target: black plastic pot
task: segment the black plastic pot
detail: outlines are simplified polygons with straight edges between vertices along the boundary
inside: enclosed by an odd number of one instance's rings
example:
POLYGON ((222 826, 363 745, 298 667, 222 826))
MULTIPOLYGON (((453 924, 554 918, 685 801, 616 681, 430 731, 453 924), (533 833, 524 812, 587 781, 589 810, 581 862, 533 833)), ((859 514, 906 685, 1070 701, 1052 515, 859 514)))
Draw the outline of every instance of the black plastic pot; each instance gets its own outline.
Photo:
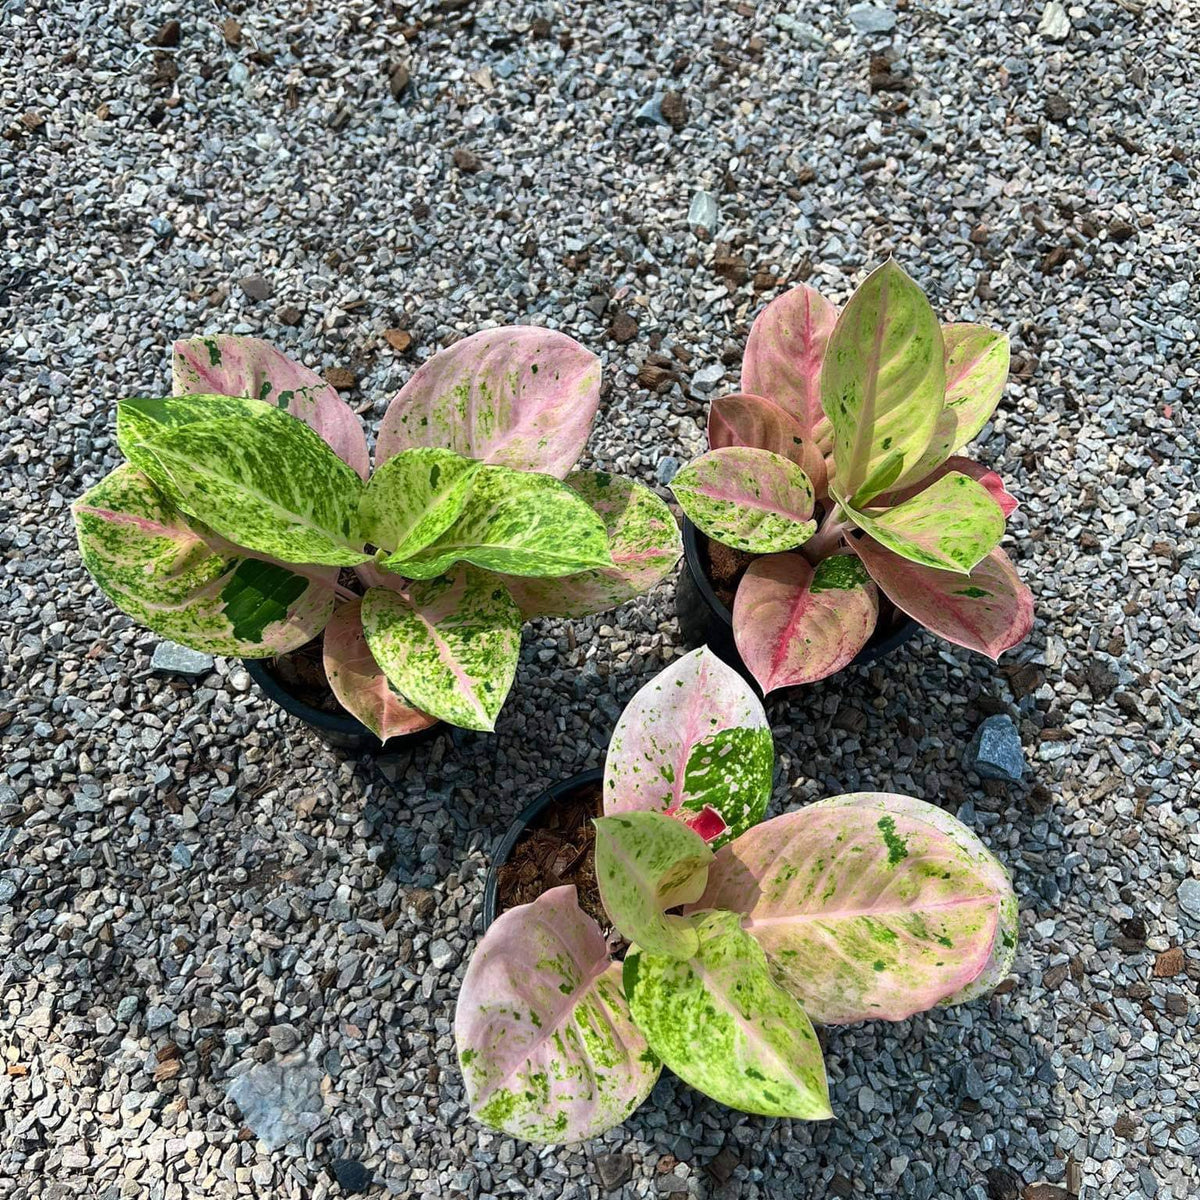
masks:
MULTIPOLYGON (((724 661, 754 682, 738 652, 733 636, 732 613, 718 597, 704 571, 696 526, 685 517, 682 525, 685 569, 680 572, 676 595, 677 614, 684 644, 691 648, 705 644, 724 661)), ((917 621, 906 617, 903 623, 882 635, 877 631, 852 661, 851 666, 869 665, 890 654, 914 636, 922 628, 917 621)))
POLYGON ((601 782, 603 778, 603 769, 595 768, 584 771, 550 786, 526 807, 514 820, 496 846, 485 881, 483 918, 485 929, 493 923, 497 915, 498 885, 499 870, 508 860, 516 844, 526 830, 548 806, 584 787, 601 782))
POLYGON ((332 714, 312 707, 291 694, 267 671, 264 659, 242 659, 243 666, 266 696, 292 715, 310 726, 332 747, 356 754, 365 752, 378 753, 386 749, 390 751, 417 744, 444 731, 441 722, 410 735, 388 739, 386 743, 356 718, 347 713, 332 714))

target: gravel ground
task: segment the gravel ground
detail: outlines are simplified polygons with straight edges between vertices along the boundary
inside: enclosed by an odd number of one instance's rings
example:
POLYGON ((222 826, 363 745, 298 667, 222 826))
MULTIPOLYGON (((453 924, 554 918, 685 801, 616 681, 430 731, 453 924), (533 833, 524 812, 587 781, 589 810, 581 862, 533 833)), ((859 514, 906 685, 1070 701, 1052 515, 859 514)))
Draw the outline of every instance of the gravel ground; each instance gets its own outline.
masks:
POLYGON ((0 1197, 338 1196, 369 1170, 375 1195, 411 1197, 794 1197, 1181 1200, 1199 1187, 1200 848, 1193 696, 1197 645, 1196 236, 1197 9, 1167 0, 1093 0, 1075 5, 907 0, 864 13, 839 3, 443 3, 300 5, 7 0, 3 21, 3 477, 3 780, 0 784, 0 1197), (439 344, 488 322, 532 321, 563 329, 605 355, 607 387, 591 458, 654 485, 699 448, 707 398, 735 384, 737 355, 754 311, 790 281, 808 278, 839 300, 889 250, 929 290, 942 314, 1001 325, 1013 335, 1014 378, 982 451, 1023 497, 1008 541, 1039 603, 1034 637, 999 667, 921 637, 889 661, 770 705, 782 767, 775 810, 858 787, 906 791, 956 809, 1010 865, 1022 900, 1023 946, 1005 993, 956 1011, 828 1033, 836 1122, 813 1125, 736 1115, 666 1077, 627 1125, 584 1147, 532 1150, 469 1122, 449 1031, 458 982, 479 928, 489 850, 511 816, 551 780, 598 763, 619 707, 678 651, 671 583, 608 618, 529 627, 517 683, 494 736, 448 735, 389 764, 393 788, 369 764, 346 763, 258 695, 237 662, 190 679, 151 671, 155 638, 129 624, 87 582, 69 529, 68 502, 115 465, 114 399, 167 388, 169 342, 205 330, 262 335, 338 379, 373 426, 388 397, 439 344), (973 730, 994 712, 1016 718, 1030 769, 1022 785, 985 784, 962 764, 973 730), (395 328, 413 335, 404 353, 383 338, 395 328))

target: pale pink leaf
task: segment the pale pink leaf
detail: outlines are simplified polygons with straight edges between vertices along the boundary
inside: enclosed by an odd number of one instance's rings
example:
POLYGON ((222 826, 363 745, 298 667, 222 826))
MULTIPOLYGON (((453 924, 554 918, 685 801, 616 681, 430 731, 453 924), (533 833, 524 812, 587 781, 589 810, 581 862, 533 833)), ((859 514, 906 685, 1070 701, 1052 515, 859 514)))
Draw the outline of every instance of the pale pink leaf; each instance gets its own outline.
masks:
POLYGON ((759 824, 719 851, 710 868, 707 891, 688 911, 722 909, 744 914, 743 927, 765 951, 775 980, 795 996, 815 1021, 833 1025, 869 1019, 899 1020, 959 996, 992 967, 995 939, 1005 936, 1002 916, 1012 911, 1012 888, 1002 867, 969 829, 930 805, 906 796, 880 795, 840 797, 759 824))
POLYGON ((621 967, 610 959, 602 932, 578 905, 574 886, 551 889, 532 903, 507 910, 487 929, 472 958, 460 989, 453 1029, 471 1111, 482 1123, 528 1141, 560 1144, 593 1137, 623 1122, 649 1094, 662 1068, 630 1015, 621 984, 621 967))
POLYGON ((1033 626, 1033 599, 1029 588, 1020 580, 1010 559, 1002 549, 996 548, 966 576, 957 573, 920 565, 897 555, 869 537, 851 538, 851 545, 875 581, 895 606, 939 637, 994 658, 1026 639, 1033 626))
POLYGON ((565 334, 537 327, 511 326, 477 332, 439 352, 421 366, 390 403, 381 425, 376 450, 377 465, 402 450, 419 446, 441 447, 486 463, 566 477, 585 446, 599 402, 600 359, 565 334))
POLYGON ((738 586, 733 611, 733 631, 739 654, 765 694, 784 687, 810 683, 836 673, 851 662, 873 634, 878 616, 877 590, 862 564, 852 555, 838 555, 822 560, 815 569, 801 554, 790 553, 759 557, 751 563, 738 586))
POLYGON ((326 676, 331 689, 342 706, 382 740, 414 733, 432 726, 437 720, 413 707, 389 682, 367 646, 361 618, 361 599, 339 605, 325 629, 323 639, 323 659, 326 676))
MULTIPOLYGON (((767 450, 789 459, 801 467, 812 481, 815 496, 825 496, 828 486, 828 472, 825 456, 826 449, 812 434, 807 439, 799 422, 780 406, 766 397, 743 393, 738 393, 717 398, 711 403, 708 421, 708 441, 710 450, 733 446, 743 446, 767 450)), ((822 422, 822 430, 829 432, 828 422, 822 422)))
POLYGON ((277 405, 309 425, 364 480, 370 471, 365 433, 360 419, 331 386, 315 372, 295 362, 260 338, 216 335, 175 342, 173 356, 173 391, 174 395, 203 394, 246 396, 277 405))

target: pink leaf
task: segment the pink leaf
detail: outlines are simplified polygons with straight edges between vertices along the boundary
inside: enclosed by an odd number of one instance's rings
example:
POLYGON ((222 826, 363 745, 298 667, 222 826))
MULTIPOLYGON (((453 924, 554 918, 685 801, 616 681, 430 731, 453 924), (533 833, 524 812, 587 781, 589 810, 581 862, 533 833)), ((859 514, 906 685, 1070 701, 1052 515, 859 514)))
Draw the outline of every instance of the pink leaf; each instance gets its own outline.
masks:
POLYGON ((824 416, 820 398, 820 377, 825 350, 838 316, 837 308, 807 284, 800 284, 768 304, 753 323, 744 352, 741 381, 742 391, 767 398, 795 418, 806 440, 815 440, 816 431, 824 416))
POLYGON ((471 1111, 482 1123, 533 1142, 558 1143, 591 1138, 620 1123, 649 1095, 661 1068, 630 1015, 621 984, 621 967, 610 959, 601 930, 579 907, 574 886, 551 889, 532 903, 506 910, 486 932, 473 956, 461 986, 455 1016, 454 1033, 471 1111))
POLYGON ((382 740, 417 732, 436 723, 435 719, 412 706, 391 685, 371 654, 366 642, 361 619, 361 600, 357 599, 337 607, 324 632, 323 653, 325 673, 334 695, 346 710, 370 729, 382 740))
POLYGON ((738 652, 765 694, 784 687, 814 682, 836 673, 849 664, 873 634, 879 614, 876 589, 865 569, 852 555, 839 555, 822 560, 815 570, 801 554, 789 553, 760 557, 751 563, 737 589, 733 612, 733 630, 738 652))
POLYGON ((969 458, 958 456, 952 456, 910 486, 876 499, 875 504, 881 507, 895 506, 912 498, 944 476, 954 472, 964 474, 983 485, 1000 506, 1006 519, 1019 507, 1019 501, 1007 489, 1003 480, 996 472, 969 458))
POLYGON ((1033 625, 1033 600, 1030 590, 1021 581, 1005 552, 997 547, 967 575, 923 566, 898 556, 868 536, 852 539, 850 543, 879 587, 896 606, 932 632, 953 643, 985 654, 994 659, 1026 638, 1033 625))
POLYGON ((765 951, 775 980, 794 995, 816 1022, 839 1024, 869 1019, 900 1020, 957 996, 989 968, 1003 915, 1016 912, 1007 873, 969 829, 932 806, 903 795, 863 794, 822 802, 759 824, 719 851, 710 867, 707 891, 687 912, 721 908, 744 914, 743 927, 765 951))
POLYGON ((537 327, 512 326, 478 332, 455 343, 423 364, 392 400, 381 424, 375 459, 380 464, 403 449, 422 446, 442 447, 483 462, 565 478, 585 446, 599 402, 600 359, 565 334, 537 327))
POLYGON ((717 398, 711 404, 708 422, 709 450, 732 446, 743 446, 768 450, 787 458, 803 468, 813 484, 815 494, 820 497, 828 491, 827 469, 822 448, 812 436, 806 439, 804 430, 797 420, 772 400, 754 394, 738 393, 717 398))
POLYGON ((173 356, 173 395, 202 394, 246 396, 278 405, 309 425, 333 450, 365 480, 369 472, 369 460, 364 429, 356 414, 318 374, 292 360, 266 342, 256 338, 222 335, 176 341, 173 356))
POLYGON ((666 815, 682 821, 690 829, 701 837, 707 842, 711 842, 728 833, 728 827, 720 813, 710 805, 706 805, 697 813, 677 807, 666 810, 666 815))

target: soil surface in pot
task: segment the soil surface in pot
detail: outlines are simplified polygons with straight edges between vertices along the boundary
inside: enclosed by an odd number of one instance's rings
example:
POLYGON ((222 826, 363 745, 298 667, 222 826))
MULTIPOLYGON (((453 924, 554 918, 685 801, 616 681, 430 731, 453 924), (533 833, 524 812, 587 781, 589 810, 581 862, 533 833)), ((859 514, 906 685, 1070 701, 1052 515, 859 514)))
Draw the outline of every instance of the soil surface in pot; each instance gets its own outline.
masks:
POLYGON ((334 697, 324 669, 322 639, 318 637, 298 649, 280 657, 264 660, 265 671, 287 692, 297 700, 314 709, 334 715, 346 715, 346 711, 334 697))
MULTIPOLYGON (((737 588, 748 567, 760 556, 741 551, 711 540, 697 529, 697 545, 702 569, 719 600, 732 612, 737 588)), ((875 631, 867 645, 886 639, 909 618, 895 607, 883 592, 878 591, 879 613, 875 631)))
POLYGON ((602 905, 594 867, 594 818, 602 815, 602 783, 598 781, 584 786, 544 807, 535 823, 527 827, 506 861, 497 871, 497 915, 512 907, 532 902, 545 892, 557 886, 575 885, 581 908, 605 930, 611 925, 602 905))

